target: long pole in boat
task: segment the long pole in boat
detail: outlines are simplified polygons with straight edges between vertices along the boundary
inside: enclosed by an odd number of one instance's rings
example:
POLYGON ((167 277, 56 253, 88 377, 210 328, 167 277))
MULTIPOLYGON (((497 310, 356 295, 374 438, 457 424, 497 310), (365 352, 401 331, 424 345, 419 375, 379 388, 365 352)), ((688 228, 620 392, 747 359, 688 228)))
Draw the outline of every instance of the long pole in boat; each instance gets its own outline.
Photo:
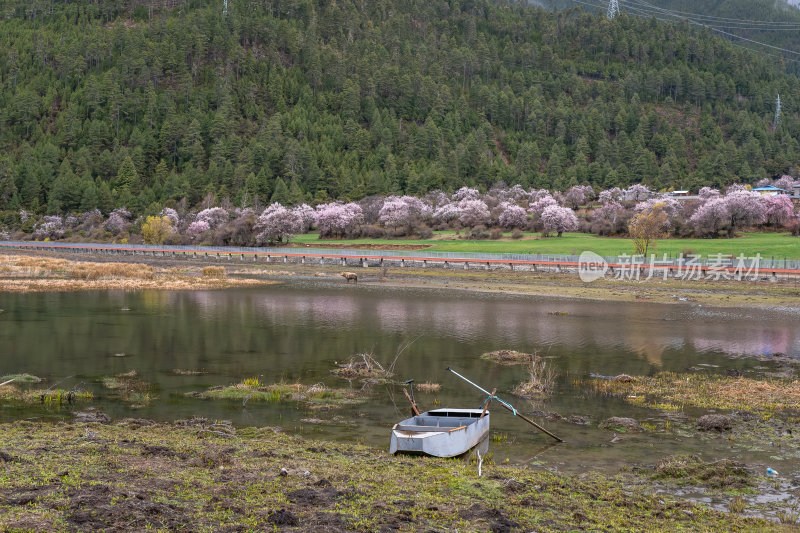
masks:
POLYGON ((508 403, 502 400, 496 396, 460 374, 447 366, 447 370, 479 390, 486 394, 489 400, 494 399, 498 400, 502 406, 516 416, 521 418, 536 428, 545 433, 554 439, 559 442, 563 442, 563 440, 525 416, 520 413, 512 406, 508 403))

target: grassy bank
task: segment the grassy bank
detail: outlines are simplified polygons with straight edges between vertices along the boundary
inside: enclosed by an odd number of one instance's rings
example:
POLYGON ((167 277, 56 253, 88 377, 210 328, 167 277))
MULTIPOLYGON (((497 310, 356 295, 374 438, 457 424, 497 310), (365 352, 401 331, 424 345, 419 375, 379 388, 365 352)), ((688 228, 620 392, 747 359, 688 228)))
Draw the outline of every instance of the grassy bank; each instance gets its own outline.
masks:
POLYGON ((0 426, 0 524, 4 530, 27 531, 171 529, 202 531, 247 531, 284 528, 312 531, 446 530, 473 531, 552 530, 677 531, 766 530, 779 527, 648 493, 646 489, 630 487, 624 480, 592 475, 568 476, 494 464, 483 464, 483 477, 478 477, 476 466, 465 461, 389 456, 386 452, 361 446, 312 441, 289 436, 268 428, 236 430, 228 425, 198 419, 166 425, 131 419, 112 425, 14 423, 0 426))
MULTIPOLYGON (((632 240, 627 238, 605 237, 581 233, 567 233, 560 237, 542 238, 539 234, 525 233, 523 239, 513 240, 507 232, 501 240, 462 240, 452 231, 435 232, 432 239, 363 239, 339 240, 319 239, 317 234, 298 235, 292 240, 297 244, 322 247, 330 245, 346 245, 355 247, 359 245, 384 246, 399 245, 414 246, 437 252, 463 252, 578 255, 587 250, 606 256, 632 254, 634 250, 632 240)), ((734 239, 658 239, 654 253, 676 256, 682 253, 694 253, 706 257, 713 254, 754 256, 759 252, 763 258, 800 258, 800 240, 788 233, 748 233, 734 239)))

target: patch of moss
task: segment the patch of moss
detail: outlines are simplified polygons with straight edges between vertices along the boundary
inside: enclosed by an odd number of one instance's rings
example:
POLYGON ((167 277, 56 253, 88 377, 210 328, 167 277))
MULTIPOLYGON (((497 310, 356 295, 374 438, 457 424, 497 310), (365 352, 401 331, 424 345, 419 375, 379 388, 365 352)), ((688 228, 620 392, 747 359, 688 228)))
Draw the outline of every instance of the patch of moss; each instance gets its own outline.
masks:
POLYGON ((17 374, 11 374, 0 377, 0 383, 2 383, 11 380, 15 383, 39 383, 43 381, 42 379, 36 376, 26 373, 21 373, 17 374))
POLYGON ((4 510, 0 515, 0 530, 72 530, 79 521, 86 530, 272 530, 282 517, 301 530, 350 529, 373 532, 386 529, 483 531, 496 530, 727 531, 769 529, 767 522, 729 514, 659 495, 624 478, 609 478, 598 474, 568 475, 484 462, 483 477, 478 477, 476 466, 465 461, 391 455, 365 446, 316 441, 287 435, 269 428, 220 429, 219 424, 196 419, 173 425, 133 420, 92 427, 90 437, 81 425, 19 422, 0 426, 0 449, 11 458, 0 471, 4 510))
POLYGON ((698 455, 677 455, 663 458, 654 467, 653 479, 665 479, 674 480, 682 485, 703 486, 718 489, 740 489, 755 485, 754 475, 746 469, 743 464, 728 459, 706 463, 698 455))

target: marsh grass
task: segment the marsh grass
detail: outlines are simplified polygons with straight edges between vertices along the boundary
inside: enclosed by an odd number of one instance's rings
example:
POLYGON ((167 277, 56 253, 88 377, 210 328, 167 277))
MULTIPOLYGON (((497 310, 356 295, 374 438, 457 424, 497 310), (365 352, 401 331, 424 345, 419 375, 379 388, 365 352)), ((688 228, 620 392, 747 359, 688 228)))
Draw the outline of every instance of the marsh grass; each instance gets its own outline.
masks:
POLYGON ((289 384, 285 383, 265 384, 257 378, 246 378, 242 382, 227 386, 215 386, 205 391, 188 393, 187 396, 201 399, 240 401, 245 405, 250 401, 274 403, 283 402, 298 402, 309 408, 333 408, 353 404, 361 403, 366 400, 365 392, 346 389, 338 389, 330 388, 320 383, 309 385, 298 383, 289 384))
POLYGON ((551 394, 554 388, 557 374, 552 367, 547 365, 547 361, 540 359, 529 361, 528 366, 529 379, 518 384, 511 392, 517 396, 528 399, 539 399, 547 397, 551 394))
POLYGON ((679 409, 685 406, 689 406, 712 409, 744 409, 770 411, 800 409, 800 381, 793 381, 769 378, 758 380, 748 378, 706 374, 679 374, 671 372, 662 372, 652 376, 636 376, 630 381, 595 379, 584 382, 591 390, 600 394, 624 397, 628 403, 662 409, 679 409))
POLYGON ((530 364, 536 361, 540 360, 540 358, 537 354, 520 352, 515 350, 511 350, 503 349, 482 354, 481 358, 505 365, 530 364))
POLYGON ((12 383, 0 387, 0 402, 13 405, 24 405, 28 406, 40 404, 48 407, 68 405, 74 403, 89 401, 93 399, 93 394, 89 391, 80 390, 76 389, 72 390, 58 389, 24 389, 12 383))

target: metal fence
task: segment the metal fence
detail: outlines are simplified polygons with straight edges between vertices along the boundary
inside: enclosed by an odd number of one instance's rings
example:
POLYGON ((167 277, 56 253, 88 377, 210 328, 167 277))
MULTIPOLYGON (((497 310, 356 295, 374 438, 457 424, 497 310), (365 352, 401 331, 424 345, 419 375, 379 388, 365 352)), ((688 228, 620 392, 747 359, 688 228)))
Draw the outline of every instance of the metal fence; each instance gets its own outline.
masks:
MULTIPOLYGON (((91 252, 114 251, 122 253, 159 253, 168 254, 265 256, 270 257, 321 257, 370 260, 390 259, 412 261, 494 263, 556 265, 577 265, 581 263, 581 256, 552 254, 503 254, 481 253, 359 249, 302 247, 245 247, 174 245, 156 245, 46 242, 38 241, 0 241, 0 247, 59 250, 73 250, 77 252, 91 252)), ((667 268, 671 269, 692 267, 704 269, 733 268, 800 273, 800 259, 794 259, 758 256, 753 257, 713 254, 707 257, 693 256, 668 257, 664 255, 647 257, 637 256, 602 256, 603 260, 612 266, 667 268)), ((798 240, 798 253, 800 253, 800 240, 798 240)))

